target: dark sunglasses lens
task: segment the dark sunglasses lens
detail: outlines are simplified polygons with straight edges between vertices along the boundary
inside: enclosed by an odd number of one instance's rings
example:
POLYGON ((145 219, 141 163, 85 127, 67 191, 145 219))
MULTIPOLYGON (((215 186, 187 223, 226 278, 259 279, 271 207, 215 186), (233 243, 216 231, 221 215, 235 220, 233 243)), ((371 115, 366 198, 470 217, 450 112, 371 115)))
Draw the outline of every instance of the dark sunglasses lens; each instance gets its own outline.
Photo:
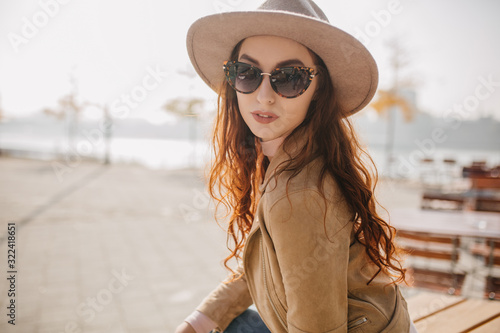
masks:
POLYGON ((285 68, 278 70, 271 78, 271 82, 276 88, 277 92, 286 97, 295 97, 301 94, 304 90, 308 86, 310 81, 309 77, 309 73, 305 70, 298 69, 294 68, 285 68))
POLYGON ((245 93, 251 93, 257 89, 261 81, 261 76, 259 70, 256 68, 246 64, 236 63, 229 66, 228 70, 229 74, 230 83, 234 89, 240 92, 245 93))

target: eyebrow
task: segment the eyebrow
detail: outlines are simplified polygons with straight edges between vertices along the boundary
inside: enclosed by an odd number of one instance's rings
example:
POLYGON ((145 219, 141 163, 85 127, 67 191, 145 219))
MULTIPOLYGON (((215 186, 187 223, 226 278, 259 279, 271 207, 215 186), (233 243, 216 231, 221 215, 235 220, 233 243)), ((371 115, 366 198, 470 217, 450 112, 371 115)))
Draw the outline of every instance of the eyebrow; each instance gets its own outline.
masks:
MULTIPOLYGON (((280 62, 276 64, 276 68, 280 67, 293 66, 305 66, 304 64, 301 60, 297 59, 288 59, 290 60, 285 60, 280 62)), ((252 63, 257 66, 259 66, 260 65, 258 61, 250 56, 246 54, 244 54, 240 56, 240 60, 246 60, 252 63)))

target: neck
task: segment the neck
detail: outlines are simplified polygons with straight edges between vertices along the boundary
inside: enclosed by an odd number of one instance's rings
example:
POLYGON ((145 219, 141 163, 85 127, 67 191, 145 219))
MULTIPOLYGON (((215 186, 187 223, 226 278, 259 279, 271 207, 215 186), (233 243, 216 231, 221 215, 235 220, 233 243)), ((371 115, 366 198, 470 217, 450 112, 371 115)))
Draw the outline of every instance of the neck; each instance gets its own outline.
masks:
POLYGON ((278 137, 278 138, 267 141, 260 141, 263 153, 266 156, 270 159, 275 155, 278 149, 284 141, 285 137, 278 137))

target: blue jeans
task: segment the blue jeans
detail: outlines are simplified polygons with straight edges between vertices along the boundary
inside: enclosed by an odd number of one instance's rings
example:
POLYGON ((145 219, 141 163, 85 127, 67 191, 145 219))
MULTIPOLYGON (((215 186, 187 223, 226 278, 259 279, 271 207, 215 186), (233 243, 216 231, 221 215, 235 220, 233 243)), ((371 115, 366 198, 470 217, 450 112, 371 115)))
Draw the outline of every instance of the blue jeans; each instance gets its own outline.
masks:
POLYGON ((271 333, 262 320, 260 316, 253 306, 246 310, 240 315, 234 319, 226 329, 223 333, 271 333))

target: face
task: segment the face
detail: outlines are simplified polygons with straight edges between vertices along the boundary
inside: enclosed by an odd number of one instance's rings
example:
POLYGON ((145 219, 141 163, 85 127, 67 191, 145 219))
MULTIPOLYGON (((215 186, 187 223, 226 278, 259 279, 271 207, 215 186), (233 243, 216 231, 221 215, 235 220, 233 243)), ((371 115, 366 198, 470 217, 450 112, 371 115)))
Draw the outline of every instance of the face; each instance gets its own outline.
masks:
MULTIPOLYGON (((236 93, 240 112, 245 122, 254 135, 265 141, 287 136, 304 120, 309 106, 317 86, 317 78, 313 78, 309 88, 301 95, 294 98, 285 98, 278 95, 271 86, 269 76, 263 74, 263 80, 257 90, 249 94, 236 93)), ((290 39, 273 36, 254 36, 243 40, 237 60, 257 67, 265 73, 269 73, 277 67, 306 66, 317 70, 311 52, 303 45, 290 39)))

